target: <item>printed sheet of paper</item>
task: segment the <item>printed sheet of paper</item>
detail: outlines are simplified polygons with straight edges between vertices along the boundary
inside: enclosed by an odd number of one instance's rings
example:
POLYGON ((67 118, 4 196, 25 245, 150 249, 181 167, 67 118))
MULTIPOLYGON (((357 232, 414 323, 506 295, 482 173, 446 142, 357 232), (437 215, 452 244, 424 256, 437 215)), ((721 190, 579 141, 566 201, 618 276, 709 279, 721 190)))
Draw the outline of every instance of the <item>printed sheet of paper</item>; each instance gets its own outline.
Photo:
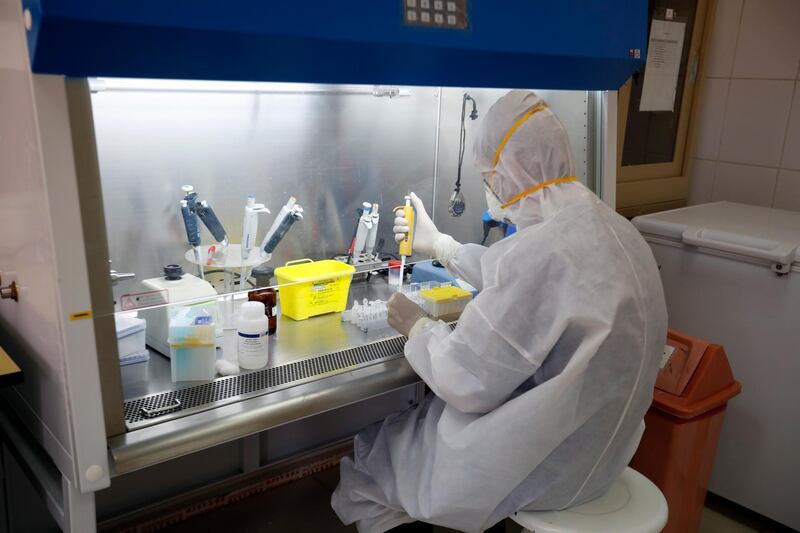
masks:
POLYGON ((645 77, 639 111, 673 111, 685 33, 686 23, 661 20, 652 20, 645 73, 645 77))

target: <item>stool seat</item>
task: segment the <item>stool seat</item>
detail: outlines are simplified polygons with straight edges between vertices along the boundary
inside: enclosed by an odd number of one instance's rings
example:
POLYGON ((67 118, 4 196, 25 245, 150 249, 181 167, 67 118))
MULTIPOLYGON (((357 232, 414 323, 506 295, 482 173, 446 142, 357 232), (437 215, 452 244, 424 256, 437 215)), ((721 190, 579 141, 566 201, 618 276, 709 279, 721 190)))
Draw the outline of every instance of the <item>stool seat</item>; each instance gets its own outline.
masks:
POLYGON ((544 511, 538 512, 520 511, 509 517, 527 530, 538 533, 659 533, 667 523, 668 509, 666 501, 660 490, 648 479, 631 468, 627 467, 604 495, 582 505, 559 511, 544 511))

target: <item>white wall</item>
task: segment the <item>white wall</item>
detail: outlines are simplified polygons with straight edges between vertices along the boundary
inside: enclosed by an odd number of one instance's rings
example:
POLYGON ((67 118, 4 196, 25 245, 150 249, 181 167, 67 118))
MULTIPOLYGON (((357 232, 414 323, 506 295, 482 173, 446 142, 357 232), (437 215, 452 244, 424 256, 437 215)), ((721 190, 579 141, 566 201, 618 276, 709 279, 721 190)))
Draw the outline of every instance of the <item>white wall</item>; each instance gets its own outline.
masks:
POLYGON ((800 57, 800 0, 718 0, 713 30, 706 51, 705 77, 699 101, 699 119, 690 169, 690 204, 726 200, 800 211, 800 57))

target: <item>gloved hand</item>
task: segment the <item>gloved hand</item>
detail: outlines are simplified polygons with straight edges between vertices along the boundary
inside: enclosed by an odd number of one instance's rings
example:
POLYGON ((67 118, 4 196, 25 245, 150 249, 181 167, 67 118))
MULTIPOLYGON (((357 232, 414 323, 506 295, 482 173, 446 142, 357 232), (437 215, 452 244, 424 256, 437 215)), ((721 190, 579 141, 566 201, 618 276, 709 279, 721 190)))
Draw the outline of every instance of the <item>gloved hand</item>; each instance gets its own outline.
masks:
MULTIPOLYGON (((410 194, 412 204, 415 210, 416 220, 415 232, 413 238, 413 249, 429 256, 435 256, 436 252, 435 245, 437 241, 443 234, 439 232, 435 225, 427 213, 421 200, 413 192, 410 194)), ((404 240, 409 230, 409 221, 404 218, 401 210, 397 210, 394 222, 395 241, 399 243, 404 240)))
POLYGON ((408 336, 411 330, 418 320, 427 316, 424 310, 401 293, 394 293, 387 302, 388 320, 389 325, 401 334, 408 336))

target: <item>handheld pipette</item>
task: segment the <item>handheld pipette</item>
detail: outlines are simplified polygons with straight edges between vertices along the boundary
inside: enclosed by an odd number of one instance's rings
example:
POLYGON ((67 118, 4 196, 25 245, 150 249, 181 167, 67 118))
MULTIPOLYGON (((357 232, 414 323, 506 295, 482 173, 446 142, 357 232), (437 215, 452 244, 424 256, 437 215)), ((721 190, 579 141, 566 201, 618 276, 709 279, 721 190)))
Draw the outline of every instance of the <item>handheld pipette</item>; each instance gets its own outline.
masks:
POLYGON ((181 211, 189 245, 193 248, 198 267, 199 278, 204 279, 204 271, 201 259, 200 246, 201 242, 199 229, 195 212, 189 206, 189 201, 185 199, 180 201, 181 211))
POLYGON ((189 243, 195 249, 195 256, 198 262, 200 277, 204 279, 202 260, 200 250, 200 237, 197 217, 201 220, 217 242, 221 245, 219 249, 225 254, 228 243, 226 232, 219 219, 206 201, 197 201, 198 196, 192 185, 185 185, 181 187, 185 195, 180 204, 189 243))
POLYGON ((195 206, 197 215, 218 243, 222 244, 223 247, 227 247, 228 241, 226 232, 220 221, 205 199, 195 206))
MULTIPOLYGON (((200 219, 218 243, 226 247, 228 243, 226 232, 220 221, 212 209, 206 201, 197 201, 198 196, 192 185, 186 185, 181 188, 185 194, 184 198, 181 202, 182 212, 185 207, 191 213, 200 219)), ((194 227, 197 227, 196 219, 194 219, 194 227)), ((188 220, 184 214, 184 221, 188 220)), ((189 226, 187 226, 187 235, 188 231, 189 226)))
POLYGON ((258 229, 258 213, 270 213, 269 209, 266 208, 264 204, 256 203, 254 196, 248 196, 244 212, 242 237, 240 246, 242 263, 240 274, 240 288, 243 287, 249 276, 248 269, 245 264, 249 258, 251 251, 254 247, 258 229))
POLYGON ((401 291, 403 280, 405 273, 405 269, 406 257, 412 256, 413 248, 413 242, 415 226, 415 214, 414 209, 411 204, 411 200, 410 196, 405 196, 405 205, 395 208, 395 212, 402 210, 402 215, 408 223, 408 232, 403 240, 399 244, 399 253, 401 257, 401 279, 397 290, 401 291))
POLYGON ((371 215, 372 203, 364 202, 361 209, 361 215, 358 223, 355 240, 353 246, 353 256, 356 257, 363 253, 365 248, 370 231, 372 228, 372 220, 371 215))
POLYGON ((297 203, 295 197, 291 197, 281 209, 275 219, 269 231, 268 231, 261 244, 262 252, 262 257, 271 254, 289 230, 295 221, 303 219, 303 208, 297 203))
POLYGON ((369 231, 366 244, 365 251, 367 255, 371 256, 375 250, 375 248, 377 237, 379 221, 379 204, 376 203, 372 205, 372 209, 370 215, 372 225, 369 231))

